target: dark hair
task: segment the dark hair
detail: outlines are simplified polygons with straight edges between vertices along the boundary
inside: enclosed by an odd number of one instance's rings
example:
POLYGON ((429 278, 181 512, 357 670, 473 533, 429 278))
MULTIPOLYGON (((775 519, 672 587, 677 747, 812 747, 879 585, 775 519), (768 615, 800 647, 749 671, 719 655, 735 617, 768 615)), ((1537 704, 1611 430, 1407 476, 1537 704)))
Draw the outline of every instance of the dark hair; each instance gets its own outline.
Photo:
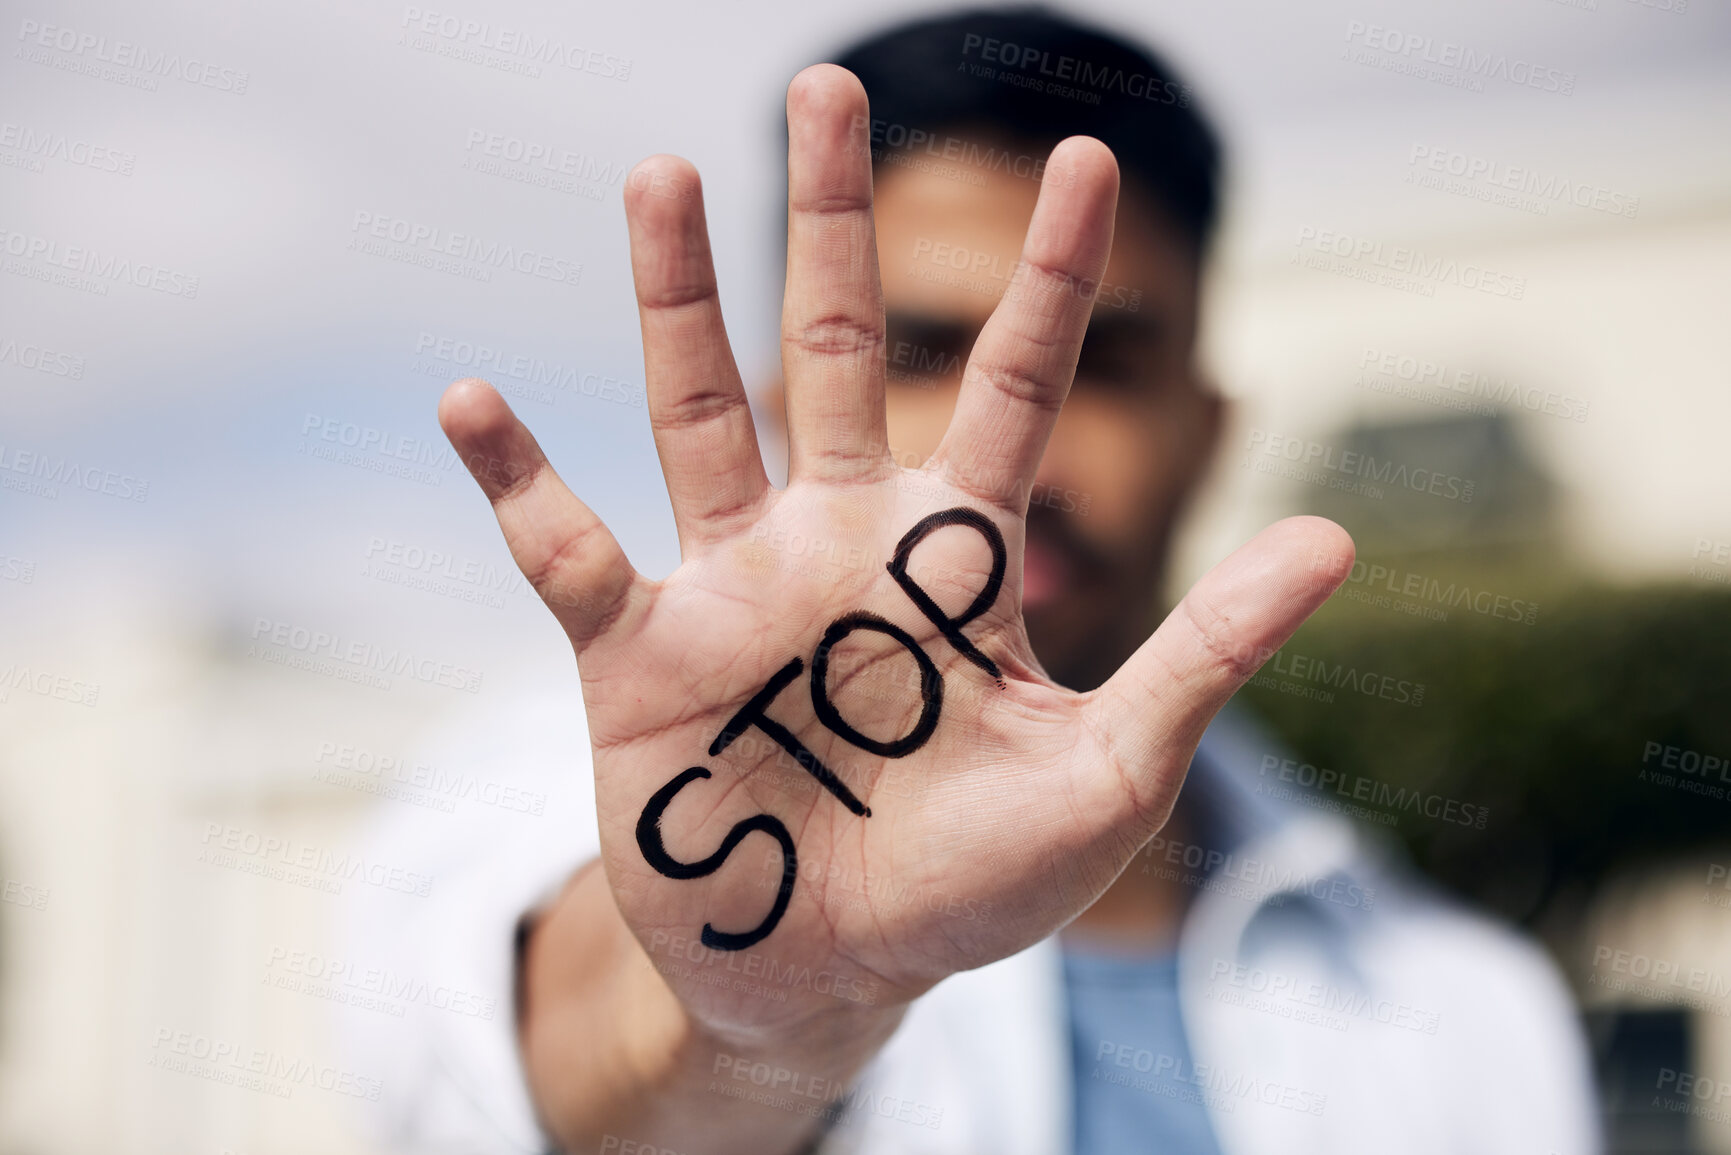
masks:
POLYGON ((1126 178, 1140 185, 1166 212, 1199 253, 1205 249, 1217 219, 1221 157, 1216 134, 1196 108, 1190 91, 1159 57, 1116 36, 1037 7, 972 10, 898 25, 848 49, 833 61, 859 77, 871 103, 874 168, 917 140, 929 150, 942 148, 948 133, 1008 141, 1045 151, 1065 137, 1082 133, 1098 138, 1113 151, 1126 178))

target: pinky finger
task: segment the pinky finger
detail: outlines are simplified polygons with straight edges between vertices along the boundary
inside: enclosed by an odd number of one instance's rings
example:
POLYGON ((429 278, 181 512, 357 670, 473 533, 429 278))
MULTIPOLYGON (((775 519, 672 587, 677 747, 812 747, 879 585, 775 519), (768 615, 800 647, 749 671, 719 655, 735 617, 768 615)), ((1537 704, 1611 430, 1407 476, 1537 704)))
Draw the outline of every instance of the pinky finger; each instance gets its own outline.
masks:
POLYGON ((515 562, 566 631, 579 653, 605 632, 625 613, 638 577, 612 534, 595 514, 563 484, 532 435, 493 388, 480 380, 468 379, 453 384, 441 399, 438 418, 449 440, 490 501, 515 562))

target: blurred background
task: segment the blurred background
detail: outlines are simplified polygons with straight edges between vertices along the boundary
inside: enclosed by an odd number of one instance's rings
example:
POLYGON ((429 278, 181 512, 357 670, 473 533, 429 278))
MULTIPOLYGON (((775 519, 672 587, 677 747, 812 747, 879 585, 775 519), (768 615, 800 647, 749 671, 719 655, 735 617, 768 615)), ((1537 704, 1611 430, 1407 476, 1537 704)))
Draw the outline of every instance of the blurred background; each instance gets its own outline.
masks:
MULTIPOLYGON (((578 690, 567 643, 513 570, 487 507, 437 430, 434 403, 446 382, 475 373, 498 384, 644 573, 665 574, 678 555, 648 429, 620 196, 626 170, 648 153, 680 152, 701 169, 725 309, 747 381, 774 375, 780 284, 781 96, 792 73, 892 18, 933 9, 905 3, 557 4, 510 0, 437 11, 582 45, 595 68, 536 67, 417 30, 431 3, 109 3, 4 4, 0 142, 0 1153, 368 1151, 345 1091, 249 1092, 154 1066, 164 1030, 342 1069, 341 1016, 440 1012, 345 1005, 284 974, 289 956, 331 955, 343 886, 381 885, 413 903, 429 865, 397 862, 328 889, 259 874, 260 847, 343 855, 380 810, 412 806, 466 820, 536 823, 503 783, 417 762, 430 726, 553 685, 578 690), (373 240, 375 223, 535 253, 541 276, 373 240), (305 660, 314 640, 414 658, 402 673, 305 660), (202 65, 165 72, 143 63, 166 54, 202 65), (514 158, 569 154, 560 173, 514 158)), ((1230 150, 1229 208, 1208 291, 1206 364, 1233 404, 1232 431, 1181 542, 1176 590, 1276 516, 1320 511, 1354 532, 1362 565, 1244 697, 1314 770, 1375 781, 1381 802, 1356 818, 1404 842, 1421 872, 1541 938, 1571 979, 1591 1028, 1615 1151, 1731 1152, 1728 1103, 1655 1087, 1664 1069, 1731 1087, 1731 100, 1731 6, 1694 0, 1400 0, 1396 3, 1106 0, 1059 6, 1155 44, 1185 74, 1230 150), (1495 78, 1440 82, 1353 38, 1368 23, 1537 63, 1568 79, 1556 92, 1495 78), (1447 477, 1441 495, 1375 477, 1335 485, 1351 451, 1447 477), (1406 703, 1328 691, 1324 670, 1383 671, 1421 690, 1406 703), (1437 261, 1492 271, 1497 292, 1424 272, 1437 261), (1384 276, 1396 248, 1423 254, 1411 275, 1384 276)))

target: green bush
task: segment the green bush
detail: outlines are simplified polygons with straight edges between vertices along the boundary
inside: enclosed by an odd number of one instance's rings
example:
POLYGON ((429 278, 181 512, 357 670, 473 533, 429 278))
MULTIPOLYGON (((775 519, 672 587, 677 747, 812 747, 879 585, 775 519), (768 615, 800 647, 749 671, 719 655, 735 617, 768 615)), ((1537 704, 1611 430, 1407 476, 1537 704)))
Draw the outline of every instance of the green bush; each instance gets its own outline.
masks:
POLYGON ((1630 867, 1731 846, 1731 767, 1692 773, 1663 769, 1652 744, 1731 760, 1731 594, 1675 587, 1577 589, 1556 594, 1530 626, 1453 608, 1445 621, 1425 621, 1335 598, 1283 651, 1285 665, 1325 679, 1346 668, 1361 678, 1374 672, 1424 684, 1422 704, 1415 706, 1344 688, 1327 703, 1254 683, 1242 697, 1307 763, 1488 809, 1484 830, 1401 811, 1392 829, 1421 869, 1445 886, 1516 921, 1542 926, 1571 915, 1606 876, 1630 867))

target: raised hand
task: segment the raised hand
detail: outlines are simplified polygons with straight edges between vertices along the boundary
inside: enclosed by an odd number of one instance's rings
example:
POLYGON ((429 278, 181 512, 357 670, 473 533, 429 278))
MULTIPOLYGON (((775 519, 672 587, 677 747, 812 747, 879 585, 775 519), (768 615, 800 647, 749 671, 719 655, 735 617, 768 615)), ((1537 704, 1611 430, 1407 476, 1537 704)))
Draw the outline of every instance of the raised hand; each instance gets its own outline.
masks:
POLYGON ((497 393, 478 381, 455 384, 441 403, 441 421, 492 502, 513 555, 576 648, 592 744, 605 873, 620 914, 692 1020, 719 1031, 788 1030, 866 989, 880 1006, 908 1002, 949 974, 1003 958, 1049 935, 1091 904, 1166 821, 1199 738, 1214 713, 1342 580, 1352 544, 1332 523, 1303 517, 1274 525, 1209 573, 1112 679, 1092 693, 1073 693, 1047 679, 1030 649, 1019 611, 1024 519, 1034 472, 1069 385, 1111 242, 1118 178, 1111 153, 1092 138, 1069 138, 1054 149, 1014 279, 971 353, 948 435, 921 469, 899 468, 885 443, 884 336, 863 90, 848 72, 825 65, 804 71, 789 88, 789 237, 782 335, 790 478, 781 491, 770 486, 723 323, 700 198, 656 194, 697 185, 696 172, 676 157, 645 160, 626 187, 626 208, 644 344, 650 418, 678 529, 683 564, 660 583, 637 575, 606 528, 565 486, 497 393), (778 997, 709 980, 712 959, 752 956, 761 975, 830 974, 830 983, 780 981, 778 997))

